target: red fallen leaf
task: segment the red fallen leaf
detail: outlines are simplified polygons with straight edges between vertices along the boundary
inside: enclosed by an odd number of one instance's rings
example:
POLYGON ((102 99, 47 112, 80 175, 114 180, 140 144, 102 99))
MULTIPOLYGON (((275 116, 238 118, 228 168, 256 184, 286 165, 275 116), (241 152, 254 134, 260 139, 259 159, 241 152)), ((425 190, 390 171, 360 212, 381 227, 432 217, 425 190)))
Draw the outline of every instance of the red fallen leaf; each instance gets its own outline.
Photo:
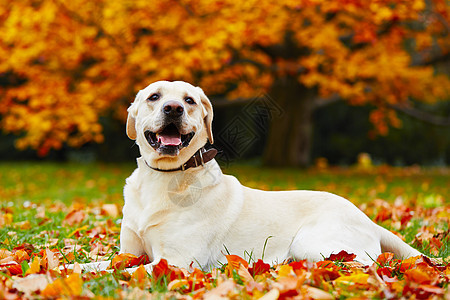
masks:
POLYGON ((374 220, 376 222, 382 222, 391 219, 392 213, 391 211, 383 207, 377 214, 374 220))
POLYGON ((258 261, 254 263, 253 262, 253 267, 249 268, 248 269, 251 275, 254 276, 263 274, 269 271, 270 269, 270 265, 266 263, 265 263, 260 259, 258 259, 258 261))
POLYGON ((179 269, 168 265, 167 260, 163 259, 161 259, 158 264, 153 267, 152 274, 152 278, 156 281, 160 281, 163 276, 167 276, 168 282, 172 281, 176 279, 181 279, 185 278, 183 272, 179 269))
POLYGON ((86 213, 82 210, 76 209, 77 210, 73 210, 67 214, 62 223, 65 225, 73 226, 73 225, 82 223, 86 217, 86 213))
POLYGON ((391 278, 395 277, 395 275, 393 273, 393 269, 388 267, 381 267, 376 270, 376 271, 378 275, 382 278, 386 277, 391 278))
POLYGON ((385 253, 380 254, 377 259, 377 263, 383 266, 385 266, 389 265, 392 260, 394 256, 394 254, 389 252, 385 252, 385 253))
POLYGON ((138 257, 132 254, 126 253, 123 253, 116 255, 112 260, 111 264, 113 269, 120 270, 134 266, 136 266, 142 264, 148 264, 150 261, 147 255, 142 255, 138 257))
POLYGON ((353 261, 356 257, 356 255, 352 253, 349 253, 343 250, 336 254, 331 254, 329 258, 327 258, 327 260, 344 262, 348 262, 353 261))
POLYGON ((13 252, 20 250, 22 250, 28 253, 29 255, 34 251, 35 247, 32 245, 28 243, 24 243, 20 245, 13 248, 13 252))
POLYGON ((405 212, 401 215, 400 221, 402 226, 406 225, 406 223, 407 223, 411 220, 413 216, 413 213, 408 207, 405 212))
POLYGON ((8 270, 11 275, 18 275, 23 273, 21 265, 19 264, 15 261, 11 261, 7 263, 0 264, 0 269, 4 269, 5 268, 8 270))
POLYGON ((293 269, 295 273, 296 270, 308 270, 308 262, 306 260, 302 260, 300 261, 296 261, 289 263, 289 267, 290 265, 293 269))

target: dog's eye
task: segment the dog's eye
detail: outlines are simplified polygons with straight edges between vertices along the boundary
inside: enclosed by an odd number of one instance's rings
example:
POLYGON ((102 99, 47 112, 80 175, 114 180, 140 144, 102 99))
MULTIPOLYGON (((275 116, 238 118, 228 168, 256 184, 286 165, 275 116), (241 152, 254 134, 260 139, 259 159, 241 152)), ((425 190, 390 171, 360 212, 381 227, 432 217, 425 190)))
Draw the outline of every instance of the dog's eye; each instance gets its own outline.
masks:
POLYGON ((186 97, 184 100, 189 104, 194 105, 192 104, 196 104, 196 103, 193 99, 192 97, 186 97))
POLYGON ((150 101, 155 101, 159 99, 160 97, 161 96, 157 93, 153 94, 146 99, 150 101))

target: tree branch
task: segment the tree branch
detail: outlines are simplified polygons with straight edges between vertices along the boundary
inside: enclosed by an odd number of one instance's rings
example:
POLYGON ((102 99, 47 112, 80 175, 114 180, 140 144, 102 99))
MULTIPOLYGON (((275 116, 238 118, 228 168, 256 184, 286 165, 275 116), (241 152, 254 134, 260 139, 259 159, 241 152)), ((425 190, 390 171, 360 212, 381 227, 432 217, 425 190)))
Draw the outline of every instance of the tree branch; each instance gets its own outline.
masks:
POLYGON ((443 117, 435 115, 431 113, 420 110, 411 106, 397 105, 399 104, 395 105, 388 105, 388 107, 405 114, 409 116, 422 121, 428 123, 438 126, 450 126, 450 116, 446 117, 443 117))

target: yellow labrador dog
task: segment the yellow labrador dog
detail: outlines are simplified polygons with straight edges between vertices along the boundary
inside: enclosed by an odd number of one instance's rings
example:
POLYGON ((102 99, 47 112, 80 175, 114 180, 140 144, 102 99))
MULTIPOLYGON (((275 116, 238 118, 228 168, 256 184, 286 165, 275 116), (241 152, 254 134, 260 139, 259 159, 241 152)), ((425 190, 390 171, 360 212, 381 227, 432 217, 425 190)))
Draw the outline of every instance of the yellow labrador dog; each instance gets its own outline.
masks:
MULTIPOLYGON (((213 113, 211 104, 202 89, 183 82, 160 81, 151 84, 139 92, 128 110, 127 135, 138 144, 142 156, 137 159, 138 167, 126 181, 124 192, 125 201, 120 240, 121 252, 138 255, 147 254, 152 262, 147 266, 149 270, 163 258, 171 264, 186 268, 192 263, 203 268, 226 262, 224 252, 239 255, 251 252, 254 259, 263 257, 266 262, 272 263, 281 262, 289 258, 317 261, 343 250, 356 255, 356 260, 369 265, 385 250, 404 258, 421 254, 392 233, 376 224, 348 200, 330 193, 313 191, 293 191, 271 192, 252 189, 241 185, 235 177, 223 174, 214 158, 215 150, 205 150, 206 141, 213 143, 212 125, 213 113)), ((93 267, 103 269, 108 265, 104 263, 88 264, 93 267)))

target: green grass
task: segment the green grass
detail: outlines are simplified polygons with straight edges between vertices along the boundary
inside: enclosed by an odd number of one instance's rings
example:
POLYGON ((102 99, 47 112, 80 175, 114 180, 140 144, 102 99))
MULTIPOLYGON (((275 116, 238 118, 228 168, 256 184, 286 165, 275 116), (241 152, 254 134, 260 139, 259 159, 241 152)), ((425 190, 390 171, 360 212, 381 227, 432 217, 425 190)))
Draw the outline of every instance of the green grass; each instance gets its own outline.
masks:
MULTIPOLYGON (((322 171, 314 169, 304 170, 290 169, 265 168, 249 165, 232 165, 224 169, 224 173, 236 176, 244 185, 267 190, 303 189, 327 191, 346 197, 355 203, 363 203, 379 198, 389 201, 393 201, 399 197, 419 200, 421 204, 430 206, 437 205, 433 199, 439 195, 448 203, 450 194, 450 171, 445 169, 388 168, 371 172, 352 169, 336 168, 322 171)), ((137 166, 133 163, 113 165, 109 164, 41 163, 32 162, 22 163, 0 163, 0 198, 3 204, 11 201, 15 205, 29 201, 47 204, 59 202, 69 205, 74 202, 87 203, 123 203, 122 192, 125 180, 137 166)))
MULTIPOLYGON (((110 247, 110 253, 118 252, 119 240, 120 215, 114 218, 98 213, 98 208, 107 203, 123 204, 122 192, 125 180, 137 166, 133 163, 123 164, 109 164, 41 163, 36 162, 0 163, 0 226, 0 248, 12 249, 22 244, 32 244, 35 253, 52 242, 54 248, 63 249, 69 239, 82 247, 74 253, 76 258, 70 261, 86 262, 94 260, 88 254, 95 243, 100 242, 110 247), (87 216, 82 222, 72 225, 63 224, 63 220, 70 211, 77 208, 86 210, 87 216), (104 235, 92 236, 95 230, 105 230, 104 235), (13 219, 8 224, 8 213, 13 219)), ((401 202, 411 206, 412 210, 428 209, 427 213, 433 209, 449 205, 450 193, 450 169, 430 169, 379 167, 368 170, 360 170, 353 168, 307 169, 309 170, 263 168, 258 166, 241 164, 230 166, 224 169, 224 173, 235 175, 243 185, 268 190, 283 190, 302 189, 328 191, 343 196, 362 208, 371 218, 375 217, 378 208, 373 205, 374 199, 382 199, 390 203, 401 202)), ((419 232, 449 231, 448 215, 440 221, 438 216, 431 218, 425 215, 415 215, 406 228, 398 228, 388 220, 381 223, 385 227, 399 231, 410 244, 419 232)), ((110 274, 84 281, 84 286, 98 296, 117 297, 115 293, 120 286, 120 282, 113 275, 110 274)), ((450 257, 450 241, 448 237, 442 239, 442 246, 437 253, 431 253, 428 241, 416 246, 420 251, 433 256, 450 257)), ((164 287, 152 287, 152 290, 164 293, 164 287)))

